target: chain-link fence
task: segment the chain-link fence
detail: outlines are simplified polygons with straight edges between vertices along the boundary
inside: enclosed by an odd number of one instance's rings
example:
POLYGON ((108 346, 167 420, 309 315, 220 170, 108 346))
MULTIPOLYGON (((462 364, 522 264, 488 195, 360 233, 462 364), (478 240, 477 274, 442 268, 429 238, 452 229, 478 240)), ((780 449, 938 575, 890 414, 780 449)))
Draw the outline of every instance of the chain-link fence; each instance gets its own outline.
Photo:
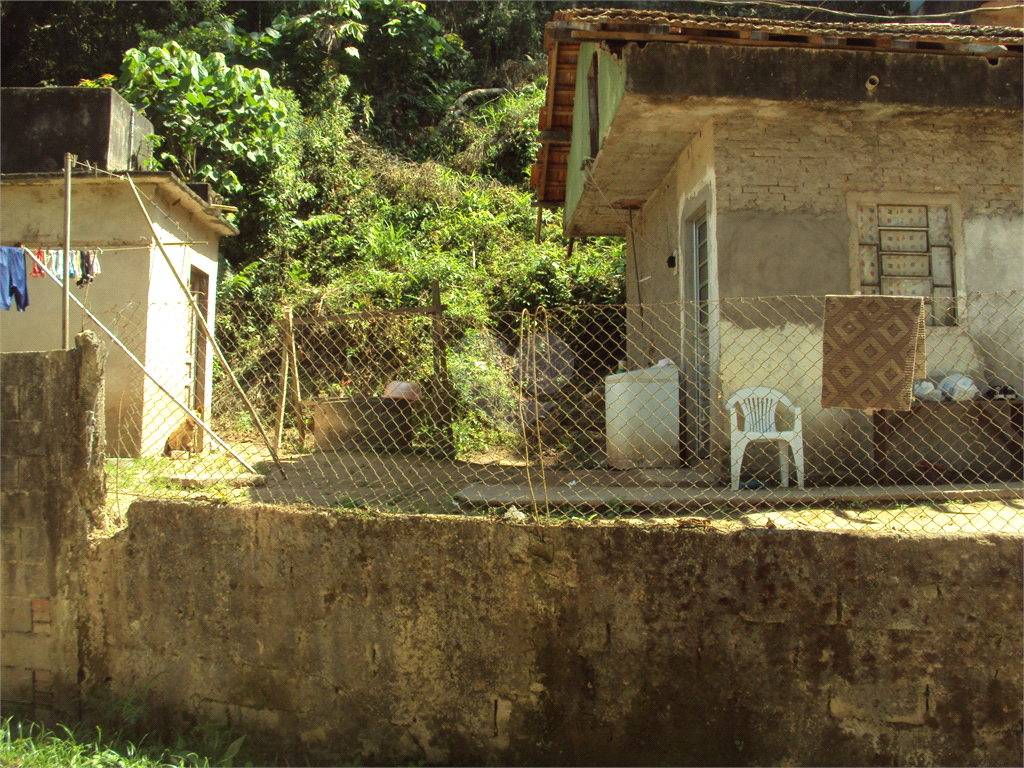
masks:
MULTIPOLYGON (((239 392, 216 365, 210 367, 184 304, 121 309, 109 327, 144 352, 147 368, 181 401, 206 408, 204 418, 223 446, 192 423, 166 395, 112 353, 107 376, 108 455, 112 523, 136 496, 189 496, 400 513, 492 513, 601 521, 620 517, 670 524, 922 531, 1024 530, 1021 498, 1024 295, 1011 293, 960 296, 950 307, 928 307, 926 377, 913 380, 910 410, 822 407, 824 296, 739 299, 694 304, 569 307, 531 313, 462 318, 429 306, 421 310, 329 316, 294 314, 281 307, 233 303, 218 308, 217 339, 266 433, 264 441, 239 392)), ((842 369, 853 392, 878 371, 842 369)))

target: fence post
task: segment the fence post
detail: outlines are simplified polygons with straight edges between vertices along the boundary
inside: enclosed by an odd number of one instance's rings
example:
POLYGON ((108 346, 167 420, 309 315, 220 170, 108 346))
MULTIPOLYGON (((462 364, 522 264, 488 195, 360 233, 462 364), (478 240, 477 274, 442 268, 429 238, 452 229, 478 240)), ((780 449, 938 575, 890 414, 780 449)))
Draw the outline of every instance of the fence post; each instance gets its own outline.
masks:
POLYGON ((273 439, 274 453, 277 454, 279 450, 283 429, 283 420, 288 388, 289 358, 289 347, 287 341, 286 332, 282 338, 281 351, 282 355, 280 377, 280 391, 275 416, 274 435, 273 439))
POLYGON ((293 405, 295 413, 300 441, 304 444, 306 432, 302 407, 297 365, 297 352, 293 326, 293 315, 291 307, 286 307, 286 342, 290 353, 292 385, 293 389, 293 405))
POLYGON ((437 280, 431 280, 432 298, 432 329, 435 384, 440 395, 440 406, 439 419, 443 432, 443 449, 445 457, 449 459, 455 459, 455 450, 452 426, 451 390, 447 362, 447 352, 443 329, 443 312, 445 308, 441 303, 439 284, 437 280))

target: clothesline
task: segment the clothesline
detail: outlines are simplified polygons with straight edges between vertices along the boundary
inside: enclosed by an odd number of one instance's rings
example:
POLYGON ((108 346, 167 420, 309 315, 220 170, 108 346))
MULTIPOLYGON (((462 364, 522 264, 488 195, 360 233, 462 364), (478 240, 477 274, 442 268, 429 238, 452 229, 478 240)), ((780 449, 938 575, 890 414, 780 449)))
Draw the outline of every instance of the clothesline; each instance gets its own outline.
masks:
MULTIPOLYGON (((72 246, 71 250, 95 250, 101 253, 109 253, 130 250, 137 250, 150 247, 151 243, 146 242, 135 246, 130 245, 126 246, 107 247, 92 245, 78 245, 72 246)), ((40 249, 45 250, 63 250, 63 245, 59 244, 51 245, 39 243, 21 243, 22 248, 30 250, 40 249)), ((177 242, 164 243, 165 246, 187 245, 208 244, 208 241, 183 241, 177 242)))

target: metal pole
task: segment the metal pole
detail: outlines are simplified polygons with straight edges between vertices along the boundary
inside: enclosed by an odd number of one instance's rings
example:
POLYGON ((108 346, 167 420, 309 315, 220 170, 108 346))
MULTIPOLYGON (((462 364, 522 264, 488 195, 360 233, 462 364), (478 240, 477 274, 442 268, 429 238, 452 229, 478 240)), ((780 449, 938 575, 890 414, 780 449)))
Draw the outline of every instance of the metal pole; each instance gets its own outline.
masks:
POLYGON ((232 370, 209 329, 205 319, 196 304, 191 292, 185 284, 172 260, 167 253, 132 178, 126 174, 126 178, 131 186, 136 198, 149 225, 153 237, 166 262, 188 301, 206 337, 209 341, 223 369, 245 405, 250 415, 282 476, 287 477, 285 470, 271 441, 263 427, 253 406, 234 375, 232 370))
MULTIPOLYGON (((88 318, 108 336, 142 371, 155 385, 189 416, 235 459, 251 473, 257 474, 256 470, 241 458, 211 429, 204 423, 201 417, 188 408, 169 391, 155 376, 151 374, 132 352, 75 297, 70 298, 81 308, 88 318)), ((47 275, 56 282, 60 282, 58 278, 38 259, 30 251, 26 251, 47 275)))
POLYGON ((64 160, 64 225, 63 290, 62 317, 62 332, 63 346, 64 350, 70 350, 69 312, 70 304, 69 276, 71 209, 71 174, 73 161, 71 153, 65 153, 64 160))

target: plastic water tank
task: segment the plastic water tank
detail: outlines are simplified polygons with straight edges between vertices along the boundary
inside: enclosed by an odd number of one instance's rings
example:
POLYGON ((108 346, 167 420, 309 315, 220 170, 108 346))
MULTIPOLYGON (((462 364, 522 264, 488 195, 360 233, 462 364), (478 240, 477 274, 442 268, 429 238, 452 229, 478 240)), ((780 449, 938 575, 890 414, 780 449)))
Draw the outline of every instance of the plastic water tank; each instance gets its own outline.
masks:
POLYGON ((611 375, 605 378, 607 448, 608 467, 618 469, 645 468, 667 468, 679 466, 678 436, 679 426, 679 397, 678 368, 672 364, 611 375))

